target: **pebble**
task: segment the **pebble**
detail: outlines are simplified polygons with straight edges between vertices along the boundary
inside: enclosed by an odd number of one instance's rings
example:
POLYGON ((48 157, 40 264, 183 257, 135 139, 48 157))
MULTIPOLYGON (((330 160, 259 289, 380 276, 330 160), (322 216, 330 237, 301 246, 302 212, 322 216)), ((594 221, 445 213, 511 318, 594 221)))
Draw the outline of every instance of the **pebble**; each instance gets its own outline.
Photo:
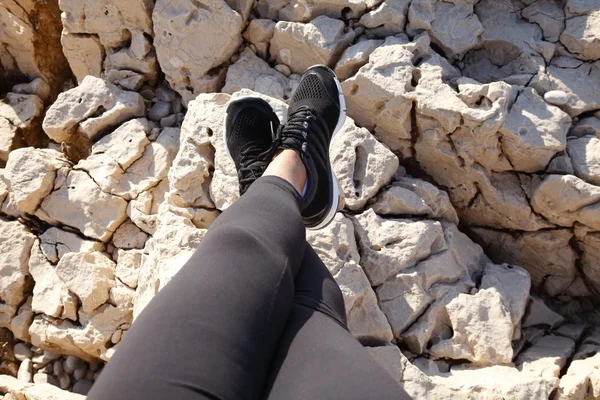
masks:
POLYGON ((87 371, 87 367, 88 366, 84 365, 83 366, 76 369, 73 373, 73 378, 77 381, 84 379, 86 375, 87 371))
POLYGON ((25 361, 23 360, 28 359, 32 358, 33 354, 31 350, 26 344, 22 343, 18 343, 14 346, 13 350, 15 358, 19 361, 25 361))
POLYGON ((88 370, 85 376, 85 379, 88 380, 94 380, 94 378, 95 372, 91 370, 88 370))
POLYGON ((120 330, 118 330, 114 332, 111 337, 111 342, 115 344, 119 343, 122 337, 122 331, 120 330))
POLYGON ((77 381, 73 386, 72 392, 83 395, 87 395, 93 384, 93 382, 89 380, 83 380, 77 381))
POLYGON ((152 88, 150 87, 142 87, 142 88, 139 92, 142 97, 146 100, 150 101, 155 98, 155 94, 152 88))
POLYGON ((59 386, 59 383, 54 376, 44 373, 36 373, 33 377, 33 382, 36 384, 41 384, 46 383, 50 384, 54 386, 59 386))
POLYGON ((25 359, 21 364, 18 371, 17 376, 18 379, 25 382, 31 382, 32 380, 32 361, 29 359, 25 359))
POLYGON ((64 371, 70 374, 71 373, 76 369, 82 366, 83 364, 83 360, 75 356, 68 356, 65 361, 63 367, 64 365, 64 371))
POLYGON ((69 375, 65 373, 63 373, 59 378, 59 385, 61 389, 66 390, 70 387, 71 383, 71 379, 69 375))
POLYGON ((121 331, 122 330, 128 330, 131 326, 131 324, 129 323, 125 323, 120 326, 121 331))
POLYGON ((171 103, 173 111, 175 114, 183 112, 183 105, 180 99, 176 99, 171 102, 171 103))
POLYGON ((177 115, 175 114, 173 114, 161 119, 160 122, 161 127, 165 128, 169 127, 173 127, 177 122, 177 115))
POLYGON ((544 94, 544 98, 548 103, 559 106, 567 104, 569 99, 568 100, 568 95, 564 91, 556 90, 552 90, 554 91, 549 91, 544 94))
POLYGON ((172 113, 171 103, 160 101, 153 105, 150 109, 147 114, 148 118, 152 121, 159 121, 163 118, 166 117, 172 113))
POLYGON ((54 362, 53 367, 53 374, 57 376, 59 376, 64 372, 63 363, 59 360, 58 360, 54 362))
POLYGON ((171 102, 177 99, 177 94, 172 90, 168 88, 162 86, 157 88, 155 92, 155 96, 161 101, 166 102, 171 102))
POLYGON ((284 64, 279 64, 275 66, 275 70, 276 70, 281 73, 287 77, 289 77, 290 76, 292 72, 289 66, 288 66, 284 64))
POLYGON ((98 371, 101 367, 101 363, 99 362, 92 362, 89 367, 90 371, 94 371, 92 372, 98 371))

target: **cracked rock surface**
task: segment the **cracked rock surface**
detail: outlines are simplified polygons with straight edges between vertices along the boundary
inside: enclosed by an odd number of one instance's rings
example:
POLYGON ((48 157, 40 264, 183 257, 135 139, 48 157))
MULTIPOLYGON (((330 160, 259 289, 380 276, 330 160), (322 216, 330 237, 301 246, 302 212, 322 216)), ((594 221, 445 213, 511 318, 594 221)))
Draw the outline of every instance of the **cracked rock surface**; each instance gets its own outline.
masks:
POLYGON ((350 331, 413 398, 552 400, 600 400, 600 301, 600 4, 594 0, 129 0, 53 0, 42 2, 11 0, 0 4, 0 399, 82 399, 141 311, 191 257, 214 220, 239 198, 237 173, 223 146, 225 110, 230 99, 251 95, 265 99, 284 123, 289 102, 305 68, 322 63, 336 70, 346 97, 348 119, 331 144, 330 156, 342 197, 334 221, 323 230, 307 232, 307 239, 341 287, 350 331))

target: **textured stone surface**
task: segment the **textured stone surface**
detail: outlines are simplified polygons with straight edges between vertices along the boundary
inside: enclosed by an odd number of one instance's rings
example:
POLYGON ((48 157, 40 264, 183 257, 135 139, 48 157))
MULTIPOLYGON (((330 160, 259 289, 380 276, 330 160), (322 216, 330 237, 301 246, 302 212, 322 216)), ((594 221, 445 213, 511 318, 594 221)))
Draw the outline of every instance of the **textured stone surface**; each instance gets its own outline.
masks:
POLYGON ((0 269, 2 272, 0 276, 0 298, 4 305, 13 306, 18 306, 24 299, 26 292, 26 281, 29 276, 29 271, 28 262, 31 250, 34 243, 35 237, 25 226, 16 221, 10 221, 0 218, 0 269))

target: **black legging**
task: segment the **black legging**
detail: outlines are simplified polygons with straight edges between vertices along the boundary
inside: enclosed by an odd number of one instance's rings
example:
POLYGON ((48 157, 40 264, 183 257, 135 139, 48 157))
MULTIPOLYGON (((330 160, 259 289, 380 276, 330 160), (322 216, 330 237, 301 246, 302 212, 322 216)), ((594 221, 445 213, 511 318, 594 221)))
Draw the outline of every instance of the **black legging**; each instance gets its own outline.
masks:
POLYGON ((217 219, 190 260, 140 314, 89 394, 89 399, 212 399, 227 400, 250 399, 363 399, 373 398, 398 400, 408 398, 399 385, 348 332, 342 295, 332 276, 305 239, 305 231, 299 209, 301 198, 289 183, 277 177, 263 177, 254 183, 248 192, 217 219))

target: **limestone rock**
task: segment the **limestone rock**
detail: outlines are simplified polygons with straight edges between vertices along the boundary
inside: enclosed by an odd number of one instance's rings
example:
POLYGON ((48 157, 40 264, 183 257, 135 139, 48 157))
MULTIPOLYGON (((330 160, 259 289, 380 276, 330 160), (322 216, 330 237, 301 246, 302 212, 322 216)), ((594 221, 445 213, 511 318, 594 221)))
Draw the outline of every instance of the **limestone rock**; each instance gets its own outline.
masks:
POLYGON ((50 149, 45 149, 23 148, 11 152, 4 174, 8 184, 8 189, 11 193, 18 208, 22 213, 34 214, 41 202, 53 189, 57 170, 63 168, 69 168, 69 163, 60 153, 50 149))
POLYGON ((387 187, 377 195, 376 200, 372 207, 375 212, 383 217, 387 215, 394 216, 406 215, 409 216, 423 216, 433 219, 443 219, 458 225, 458 218, 447 194, 428 182, 410 177, 400 177, 393 181, 389 187, 387 187))
POLYGON ((366 129, 357 127, 349 117, 339 133, 333 138, 330 149, 330 158, 332 166, 342 190, 346 206, 351 210, 359 210, 390 180, 397 169, 399 162, 397 157, 387 148, 376 140, 366 129))
POLYGON ((65 283, 57 274, 57 272, 53 265, 49 263, 40 249, 40 243, 37 239, 31 250, 31 255, 29 261, 29 270, 35 282, 33 293, 32 310, 38 313, 42 313, 57 318, 64 319, 77 320, 77 306, 78 300, 70 291, 65 283))
MULTIPOLYGON (((314 2, 303 0, 293 0, 284 2, 287 4, 279 10, 279 20, 306 22, 323 15, 336 19, 345 18, 358 18, 368 8, 375 6, 379 2, 376 0, 329 0, 314 2)), ((274 9, 280 6, 274 5, 274 9)))
POLYGON ((581 137, 588 135, 594 135, 600 138, 600 118, 594 117, 587 117, 579 120, 571 130, 568 136, 581 137))
POLYGON ((473 6, 478 2, 471 0, 457 0, 448 2, 435 0, 418 0, 411 3, 408 15, 409 19, 408 32, 412 34, 421 30, 426 30, 434 42, 442 48, 449 58, 463 53, 475 47, 479 44, 484 30, 478 16, 474 14, 473 6))
POLYGON ((565 29, 560 36, 560 40, 570 52, 576 55, 579 59, 594 61, 600 59, 600 28, 598 27, 600 23, 600 10, 596 7, 595 9, 591 9, 584 15, 573 16, 565 20, 566 25, 565 29))
POLYGON ((113 244, 119 249, 127 250, 132 249, 142 249, 144 245, 148 238, 148 235, 141 230, 134 224, 130 221, 125 221, 115 232, 113 239, 113 244))
POLYGON ((595 261, 596 257, 600 256, 600 233, 587 233, 582 238, 578 238, 579 248, 582 253, 581 259, 582 263, 582 272, 586 279, 587 284, 596 294, 600 292, 600 279, 598 273, 598 263, 595 261))
POLYGON ((268 56, 268 48, 274 33, 275 22, 269 19, 255 19, 250 22, 243 35, 244 39, 255 46, 257 50, 257 55, 263 59, 266 60, 268 56))
POLYGON ((567 151, 572 161, 573 167, 576 175, 587 182, 596 185, 600 185, 600 141, 597 137, 586 136, 574 139, 568 141, 567 151))
POLYGON ((573 360, 567 369, 566 374, 562 376, 556 396, 556 400, 566 400, 577 399, 596 398, 600 396, 600 375, 598 372, 600 361, 599 345, 596 338, 598 333, 597 328, 584 338, 574 355, 573 360))
POLYGON ((271 60, 291 66, 292 72, 301 74, 312 65, 319 64, 327 65, 333 68, 338 59, 354 38, 353 31, 346 32, 345 24, 339 20, 335 20, 325 16, 321 16, 306 24, 281 21, 276 24, 275 30, 270 49, 271 60))
POLYGON ((564 319, 563 317, 552 310, 546 305, 542 299, 536 296, 531 296, 526 313, 522 322, 522 327, 524 328, 536 326, 547 326, 553 329, 557 327, 563 323, 564 319))
POLYGON ((600 62, 590 63, 585 63, 574 58, 556 57, 547 68, 532 80, 531 85, 541 94, 548 92, 546 91, 561 90, 568 94, 568 102, 561 108, 573 117, 585 112, 600 108, 600 99, 597 94, 600 90, 600 62))
POLYGON ((543 32, 544 39, 550 42, 557 42, 565 27, 564 20, 565 20, 564 7, 561 1, 553 0, 540 0, 532 3, 522 10, 522 16, 529 21, 539 25, 543 32))
POLYGON ((243 27, 242 17, 235 11, 230 8, 224 0, 203 0, 197 3, 190 3, 185 0, 170 1, 164 0, 158 0, 154 8, 153 19, 155 37, 154 44, 160 66, 172 88, 181 94, 187 103, 200 93, 205 91, 203 86, 205 75, 212 69, 217 67, 229 59, 241 43, 241 31, 243 27), (211 40, 206 40, 207 31, 211 35, 211 40))
POLYGON ((84 239, 76 234, 53 227, 52 227, 39 236, 40 242, 40 247, 43 254, 51 263, 57 263, 62 256, 71 252, 83 252, 104 251, 105 247, 103 243, 96 241, 84 239))
POLYGON ((239 60, 228 68, 225 86, 223 87, 222 92, 232 94, 244 88, 284 101, 290 99, 293 90, 292 83, 287 77, 270 67, 268 63, 257 56, 247 47, 241 54, 239 60))
POLYGON ((4 218, 0 218, 0 272, 0 298, 5 305, 10 306, 18 306, 25 299, 25 295, 27 291, 27 281, 29 274, 28 262, 31 250, 35 240, 35 236, 23 225, 16 221, 8 221, 4 218))
POLYGON ((403 361, 405 358, 402 354, 397 346, 391 345, 393 346, 366 347, 367 350, 372 357, 398 382, 400 382, 402 378, 403 361))
POLYGON ((367 28, 372 30, 375 35, 383 37, 391 36, 399 33, 403 33, 407 18, 409 4, 411 2, 407 0, 385 0, 377 8, 363 15, 359 21, 360 24, 367 28))
POLYGON ((65 284, 82 302, 82 310, 89 313, 97 308, 108 300, 109 296, 109 291, 115 284, 114 279, 115 265, 107 256, 99 252, 91 253, 70 253, 62 257, 55 269, 58 276, 65 284))
POLYGON ((139 94, 122 90, 110 83, 98 78, 87 76, 79 86, 66 92, 61 93, 57 100, 48 110, 43 123, 44 130, 49 137, 58 142, 67 141, 76 132, 91 140, 95 139, 105 129, 137 116, 142 116, 146 110, 143 99, 139 94))
POLYGON ((335 72, 338 77, 342 81, 356 74, 362 66, 368 63, 370 54, 374 52, 377 48, 383 44, 384 40, 366 40, 357 43, 347 48, 342 55, 335 68, 335 72))
POLYGON ((153 234, 156 230, 159 222, 158 210, 160 205, 164 200, 169 190, 169 179, 162 179, 158 185, 146 191, 140 193, 137 198, 130 201, 127 210, 127 214, 137 227, 149 234, 153 234))
POLYGON ((119 249, 118 251, 117 264, 115 272, 116 277, 125 284, 134 289, 137 287, 138 283, 139 271, 141 267, 144 256, 144 252, 137 250, 123 250, 119 249))
POLYGON ((68 56, 68 61, 72 71, 79 83, 83 81, 86 76, 100 77, 103 71, 103 61, 105 57, 105 50, 97 36, 81 34, 74 34, 63 31, 61 41, 64 53, 68 56))
POLYGON ((530 274, 533 287, 551 295, 555 296, 566 291, 575 279, 576 275, 576 262, 577 256, 570 244, 573 236, 571 232, 565 229, 550 230, 537 232, 524 232, 518 233, 500 232, 489 229, 479 228, 474 228, 474 234, 481 238, 480 242, 485 243, 484 248, 493 260, 497 262, 501 261, 523 266, 530 274))
POLYGON ((10 325, 10 329, 14 335, 17 339, 29 342, 31 339, 29 333, 29 328, 32 323, 35 314, 32 310, 32 298, 31 296, 27 298, 25 303, 21 306, 16 314, 12 319, 10 325))
POLYGON ((9 93, 0 102, 0 163, 4 164, 8 158, 8 153, 14 149, 27 145, 34 146, 41 146, 46 144, 47 140, 43 135, 40 128, 41 117, 44 108, 43 101, 36 95, 9 93))
POLYGON ((103 241, 107 241, 119 225, 125 221, 127 202, 122 198, 104 193, 85 172, 73 170, 69 172, 66 181, 56 190, 44 199, 36 215, 49 222, 58 222, 76 228, 86 236, 103 241))
POLYGON ((544 170, 553 156, 558 152, 564 150, 566 146, 566 136, 571 124, 571 118, 558 108, 547 104, 533 89, 529 88, 522 91, 518 99, 513 105, 500 131, 503 137, 502 143, 503 149, 514 170, 526 172, 538 172, 544 170))

